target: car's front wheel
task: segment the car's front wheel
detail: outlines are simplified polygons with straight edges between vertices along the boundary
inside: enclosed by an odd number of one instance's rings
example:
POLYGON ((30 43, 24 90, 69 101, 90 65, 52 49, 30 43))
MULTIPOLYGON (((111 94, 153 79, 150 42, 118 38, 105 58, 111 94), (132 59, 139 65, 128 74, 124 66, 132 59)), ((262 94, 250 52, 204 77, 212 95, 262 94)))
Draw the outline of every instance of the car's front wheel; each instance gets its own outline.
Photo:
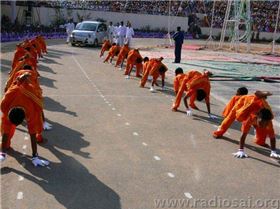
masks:
POLYGON ((98 47, 98 41, 99 40, 95 39, 93 45, 93 47, 98 47))

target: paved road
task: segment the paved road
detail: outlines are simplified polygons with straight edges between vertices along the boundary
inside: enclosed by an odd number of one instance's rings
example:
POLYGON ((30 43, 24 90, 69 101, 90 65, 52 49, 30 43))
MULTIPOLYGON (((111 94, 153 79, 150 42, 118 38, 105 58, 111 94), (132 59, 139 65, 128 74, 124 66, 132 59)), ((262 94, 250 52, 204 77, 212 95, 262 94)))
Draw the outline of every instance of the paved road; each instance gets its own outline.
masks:
MULTIPOLYGON (((49 54, 40 60, 39 68, 41 76, 40 80, 45 96, 45 113, 48 120, 53 126, 53 130, 43 133, 49 142, 39 147, 39 154, 52 162, 48 168, 36 168, 32 166, 30 159, 31 152, 29 139, 25 127, 19 126, 12 142, 13 149, 6 160, 1 166, 1 203, 3 209, 46 209, 51 208, 60 209, 64 208, 73 209, 144 209, 159 208, 158 200, 182 200, 197 201, 197 208, 203 208, 203 202, 211 199, 226 200, 222 208, 226 208, 227 200, 232 201, 239 199, 253 203, 257 200, 279 199, 280 193, 279 189, 280 181, 279 162, 268 157, 269 150, 253 145, 253 135, 248 136, 246 151, 250 158, 241 160, 235 158, 230 154, 238 149, 239 124, 235 124, 224 139, 214 140, 211 136, 211 132, 216 129, 220 121, 209 120, 205 111, 205 104, 197 103, 202 111, 195 111, 193 117, 188 117, 182 112, 170 112, 173 96, 172 91, 150 93, 148 88, 138 88, 139 79, 133 77, 129 80, 124 79, 123 72, 108 64, 103 64, 98 55, 99 49, 71 47, 60 42, 53 42, 49 47, 49 54)), ((226 101, 234 92, 239 83, 213 82, 212 110, 218 116, 224 105, 221 101, 226 101)), ((11 61, 13 45, 3 46, 1 61, 1 83, 5 82, 11 61)), ((167 79, 170 87, 173 81, 170 73, 167 79)), ((279 90, 279 85, 265 87, 279 90)), ((166 60, 168 66, 172 66, 170 60, 166 60)), ((188 208, 178 205, 172 208, 188 208)))

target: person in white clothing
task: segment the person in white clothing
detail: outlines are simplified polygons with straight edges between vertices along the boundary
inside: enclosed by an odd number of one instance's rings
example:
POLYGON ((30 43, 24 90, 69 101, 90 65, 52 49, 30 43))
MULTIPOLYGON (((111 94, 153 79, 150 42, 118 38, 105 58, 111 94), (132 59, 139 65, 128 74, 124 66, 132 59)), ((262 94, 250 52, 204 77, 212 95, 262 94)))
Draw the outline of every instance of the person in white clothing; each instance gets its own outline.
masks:
POLYGON ((69 23, 65 24, 66 31, 67 35, 67 38, 66 43, 69 43, 70 37, 71 34, 75 27, 75 26, 72 19, 70 19, 69 23))
POLYGON ((131 47, 131 42, 132 38, 134 35, 134 31, 132 27, 131 28, 131 24, 129 21, 127 24, 126 32, 125 43, 128 44, 129 47, 131 47))
POLYGON ((108 31, 108 37, 111 44, 114 42, 114 32, 115 34, 114 30, 115 32, 115 27, 114 27, 112 22, 109 22, 108 31))
POLYGON ((126 34, 126 26, 125 28, 124 24, 122 20, 120 27, 119 25, 118 36, 118 43, 121 47, 122 46, 124 45, 124 41, 126 34))
POLYGON ((118 38, 119 28, 120 24, 118 22, 115 27, 114 25, 114 30, 113 37, 114 35, 113 42, 114 43, 118 44, 118 38))

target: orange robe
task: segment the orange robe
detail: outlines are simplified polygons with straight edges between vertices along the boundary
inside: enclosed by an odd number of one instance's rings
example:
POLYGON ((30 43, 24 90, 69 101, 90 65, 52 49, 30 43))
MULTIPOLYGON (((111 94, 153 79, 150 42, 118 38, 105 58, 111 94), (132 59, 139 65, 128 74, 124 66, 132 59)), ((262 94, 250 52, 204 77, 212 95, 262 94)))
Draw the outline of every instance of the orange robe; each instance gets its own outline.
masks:
POLYGON ((140 63, 136 63, 136 61, 138 58, 143 59, 138 50, 133 49, 129 51, 127 59, 126 69, 124 75, 130 75, 131 72, 134 65, 136 65, 136 77, 141 77, 140 73, 142 72, 143 67, 142 62, 140 63))
POLYGON ((265 99, 259 98, 257 96, 253 95, 243 95, 245 96, 240 96, 238 100, 236 100, 236 102, 233 107, 227 114, 223 121, 218 130, 213 133, 214 138, 215 137, 221 137, 228 129, 234 121, 235 120, 239 120, 237 121, 242 122, 248 120, 248 118, 252 117, 252 115, 256 114, 260 109, 265 107, 266 108, 271 109, 265 99))
POLYGON ((180 74, 175 77, 173 82, 174 92, 177 92, 178 94, 179 89, 183 82, 183 81, 187 76, 188 75, 181 73, 183 74, 180 74))
POLYGON ((47 53, 47 48, 45 40, 43 36, 40 35, 35 38, 38 40, 38 41, 40 45, 41 49, 43 53, 47 53))
POLYGON ((111 46, 111 44, 109 40, 105 40, 103 44, 102 43, 102 47, 100 53, 100 57, 102 57, 104 53, 104 52, 109 50, 111 46))
POLYGON ((149 61, 145 61, 147 62, 144 62, 143 66, 142 75, 144 76, 145 73, 149 63, 149 61))
POLYGON ((42 99, 35 95, 34 90, 34 86, 28 82, 19 83, 11 86, 5 94, 2 100, 1 105, 2 116, 1 121, 1 131, 2 135, 7 133, 8 137, 8 141, 6 149, 10 147, 11 138, 13 137, 16 126, 9 121, 8 115, 9 111, 14 107, 22 107, 25 112, 25 118, 27 123, 28 129, 29 134, 41 134, 43 129, 42 108, 42 99))
MULTIPOLYGON (((145 70, 145 72, 140 82, 140 87, 144 87, 147 81, 149 75, 153 77, 153 81, 156 82, 157 79, 160 75, 159 71, 158 71, 163 65, 166 69, 167 72, 167 67, 158 59, 154 58, 149 60, 147 66, 145 70)), ((165 77, 165 73, 164 73, 161 75, 163 80, 165 77)))
POLYGON ((104 59, 104 63, 107 62, 108 62, 108 61, 111 57, 111 62, 114 57, 115 56, 119 53, 120 49, 120 47, 121 46, 115 45, 111 47, 105 60, 104 59))
POLYGON ((251 127, 252 125, 255 129, 256 130, 255 143, 262 146, 265 145, 265 141, 267 137, 271 138, 275 138, 275 133, 273 127, 272 121, 269 122, 268 126, 264 127, 259 127, 257 124, 257 116, 255 115, 251 115, 248 119, 242 122, 242 126, 241 129, 242 133, 249 133, 251 127))
POLYGON ((208 76, 197 71, 191 71, 187 73, 182 83, 176 96, 176 97, 175 101, 173 105, 173 109, 177 109, 180 105, 181 101, 181 98, 185 90, 186 92, 187 97, 190 97, 190 101, 189 106, 193 108, 196 108, 195 102, 196 98, 196 92, 198 89, 202 89, 205 91, 206 95, 205 99, 206 103, 210 103, 210 87, 211 89, 210 82, 208 76))
POLYGON ((123 63, 126 58, 127 57, 129 52, 129 48, 127 44, 125 45, 121 48, 121 49, 116 62, 115 67, 116 67, 122 63, 123 63))

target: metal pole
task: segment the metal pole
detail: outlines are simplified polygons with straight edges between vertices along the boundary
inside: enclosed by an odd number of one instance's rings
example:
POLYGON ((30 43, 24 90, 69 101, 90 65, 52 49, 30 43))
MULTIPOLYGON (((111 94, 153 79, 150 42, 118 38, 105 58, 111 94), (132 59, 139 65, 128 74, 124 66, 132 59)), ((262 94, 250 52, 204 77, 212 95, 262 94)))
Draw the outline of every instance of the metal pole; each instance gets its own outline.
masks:
POLYGON ((275 29, 273 35, 272 50, 272 52, 270 53, 274 54, 275 52, 275 46, 276 34, 278 26, 279 19, 280 7, 280 0, 279 1, 278 10, 277 14, 276 21, 275 29))

